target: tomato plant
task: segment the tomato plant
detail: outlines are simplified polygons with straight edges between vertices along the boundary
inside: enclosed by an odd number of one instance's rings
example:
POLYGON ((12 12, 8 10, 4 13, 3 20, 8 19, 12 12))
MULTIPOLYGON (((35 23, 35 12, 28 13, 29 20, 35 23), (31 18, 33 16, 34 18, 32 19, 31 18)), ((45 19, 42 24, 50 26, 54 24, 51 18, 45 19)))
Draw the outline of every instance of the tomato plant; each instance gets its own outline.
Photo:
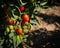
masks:
MULTIPOLYGON (((18 0, 16 2, 14 1, 14 2, 12 2, 10 0, 6 2, 6 1, 2 1, 3 2, 3 5, 2 5, 3 7, 2 7, 4 11, 5 14, 4 14, 4 18, 2 18, 7 20, 4 20, 5 23, 4 24, 2 24, 3 29, 2 30, 4 29, 4 31, 2 32, 2 34, 4 34, 3 38, 1 37, 3 39, 3 41, 1 41, 2 42, 2 44, 5 44, 3 47, 10 48, 11 47, 11 48, 15 48, 18 47, 19 44, 20 44, 22 41, 26 41, 29 34, 25 34, 28 33, 28 32, 31 29, 31 25, 33 24, 33 25, 36 24, 37 25, 38 24, 37 19, 35 18, 35 15, 34 15, 35 12, 34 12, 34 9, 35 9, 36 5, 35 4, 36 4, 36 1, 35 0, 27 0, 28 1, 24 0, 22 1, 22 0, 18 0), (8 41, 10 41, 8 42, 8 41), (11 45, 12 44, 12 45, 11 45)), ((1 33, 1 32, 0 32, 1 33)))

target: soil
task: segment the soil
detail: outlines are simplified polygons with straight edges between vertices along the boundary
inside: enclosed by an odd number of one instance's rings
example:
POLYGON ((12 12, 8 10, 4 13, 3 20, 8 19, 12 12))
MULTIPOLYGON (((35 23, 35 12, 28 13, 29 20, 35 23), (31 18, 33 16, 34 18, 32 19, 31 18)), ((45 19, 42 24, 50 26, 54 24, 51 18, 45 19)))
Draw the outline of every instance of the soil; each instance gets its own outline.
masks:
POLYGON ((58 30, 60 29, 60 20, 59 22, 60 18, 60 6, 53 6, 53 7, 46 9, 40 9, 39 15, 38 13, 36 16, 37 20, 39 21, 39 25, 33 27, 33 25, 31 29, 33 31, 39 29, 39 28, 43 28, 47 30, 47 31, 51 31, 58 30))
MULTIPOLYGON (((50 8, 46 10, 47 9, 41 9, 39 13, 39 14, 36 15, 37 20, 39 21, 39 25, 35 26, 31 26, 31 30, 30 31, 28 39, 27 37, 27 42, 22 42, 21 44, 21 48, 60 48, 60 20, 59 22, 60 18, 60 6, 54 6, 50 8)), ((19 47, 20 47, 20 46, 19 45, 19 47)))

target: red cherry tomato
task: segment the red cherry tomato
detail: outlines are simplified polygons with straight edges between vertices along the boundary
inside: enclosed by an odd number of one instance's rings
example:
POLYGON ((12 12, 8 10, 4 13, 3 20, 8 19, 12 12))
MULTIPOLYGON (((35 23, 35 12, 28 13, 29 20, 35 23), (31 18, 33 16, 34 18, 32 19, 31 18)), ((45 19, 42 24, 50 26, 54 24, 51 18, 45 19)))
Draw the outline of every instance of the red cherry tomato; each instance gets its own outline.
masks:
POLYGON ((9 25, 13 25, 14 23, 14 21, 10 19, 8 22, 9 25))
POLYGON ((24 14, 22 18, 23 23, 24 22, 28 22, 29 20, 29 15, 25 14, 24 14))
POLYGON ((18 34, 22 34, 22 28, 19 28, 17 31, 18 34))
POLYGON ((19 7, 20 11, 24 11, 25 10, 24 6, 21 6, 19 7))

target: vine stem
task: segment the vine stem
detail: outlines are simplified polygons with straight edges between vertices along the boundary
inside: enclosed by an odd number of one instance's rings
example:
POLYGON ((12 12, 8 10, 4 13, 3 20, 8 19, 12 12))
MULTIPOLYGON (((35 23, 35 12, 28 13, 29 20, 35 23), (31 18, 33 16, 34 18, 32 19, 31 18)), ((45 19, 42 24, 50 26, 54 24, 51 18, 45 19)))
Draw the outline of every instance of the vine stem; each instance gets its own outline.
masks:
POLYGON ((16 7, 18 10, 20 14, 20 28, 21 26, 22 21, 21 16, 22 14, 18 7, 16 5, 16 7))
POLYGON ((20 0, 21 5, 23 3, 22 0, 20 0))

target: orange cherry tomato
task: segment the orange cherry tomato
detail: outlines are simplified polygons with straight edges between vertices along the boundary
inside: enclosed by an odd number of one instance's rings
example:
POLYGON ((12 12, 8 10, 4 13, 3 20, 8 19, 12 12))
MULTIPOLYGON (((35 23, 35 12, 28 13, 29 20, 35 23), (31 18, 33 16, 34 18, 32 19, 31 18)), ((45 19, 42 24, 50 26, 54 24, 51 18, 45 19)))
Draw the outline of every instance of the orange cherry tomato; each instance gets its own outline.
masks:
POLYGON ((22 34, 22 28, 20 28, 17 30, 17 34, 20 34, 18 35, 22 34))

